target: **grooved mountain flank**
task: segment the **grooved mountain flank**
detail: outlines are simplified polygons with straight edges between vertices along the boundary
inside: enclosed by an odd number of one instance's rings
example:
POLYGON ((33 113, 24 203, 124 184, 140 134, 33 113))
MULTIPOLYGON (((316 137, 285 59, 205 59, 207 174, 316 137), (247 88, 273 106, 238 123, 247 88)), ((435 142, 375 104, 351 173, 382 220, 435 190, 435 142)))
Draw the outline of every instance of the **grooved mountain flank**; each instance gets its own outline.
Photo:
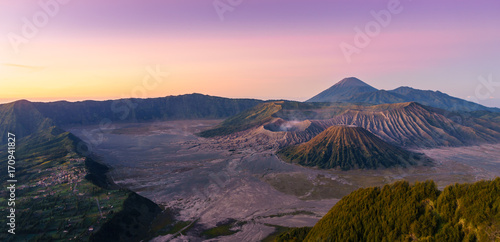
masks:
POLYGON ((314 166, 325 169, 334 168, 339 168, 343 170, 356 169, 372 169, 390 167, 399 165, 403 166, 415 164, 417 159, 421 159, 417 155, 398 147, 388 144, 368 131, 360 127, 334 126, 327 129, 309 141, 299 145, 285 148, 279 151, 277 154, 285 160, 305 166, 314 166))
POLYGON ((414 102, 409 103, 387 104, 374 106, 362 109, 350 109, 339 115, 329 120, 323 122, 333 125, 339 124, 360 126, 375 134, 379 137, 388 142, 398 144, 402 146, 413 147, 459 146, 468 145, 472 145, 480 143, 494 143, 500 141, 500 125, 480 119, 470 118, 459 123, 455 122, 444 115, 445 111, 423 106, 414 102))
MULTIPOLYGON (((261 135, 263 139, 268 139, 267 143, 278 143, 280 147, 306 142, 329 127, 339 125, 348 125, 362 127, 374 134, 386 142, 400 146, 416 148, 427 148, 443 146, 459 146, 476 145, 484 143, 496 143, 500 141, 500 124, 491 119, 477 118, 466 112, 451 112, 436 108, 425 106, 415 102, 373 105, 358 105, 342 103, 302 103, 283 101, 276 101, 261 104, 228 119, 215 128, 201 132, 201 136, 208 137, 229 135, 244 136, 249 139, 255 135, 261 135), (242 131, 248 132, 238 133, 242 131)), ((484 111, 490 115, 495 113, 484 111)))

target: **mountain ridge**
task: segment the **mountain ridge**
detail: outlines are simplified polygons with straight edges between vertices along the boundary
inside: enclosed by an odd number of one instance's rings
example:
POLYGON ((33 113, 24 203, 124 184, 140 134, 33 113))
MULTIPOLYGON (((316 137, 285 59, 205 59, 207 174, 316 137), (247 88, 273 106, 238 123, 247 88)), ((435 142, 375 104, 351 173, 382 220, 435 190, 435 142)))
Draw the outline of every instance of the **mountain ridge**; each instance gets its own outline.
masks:
MULTIPOLYGON (((81 101, 75 102, 61 101, 44 103, 40 102, 32 102, 25 100, 20 100, 0 105, 0 135, 4 136, 9 132, 14 133, 19 139, 55 125, 62 127, 66 126, 99 124, 103 122, 140 122, 191 119, 219 119, 231 117, 264 101, 253 99, 233 99, 197 94, 188 94, 177 96, 168 96, 163 98, 141 99, 125 99, 101 101, 81 101)), ((4 144, 7 139, 1 139, 0 144, 4 144)))
POLYGON ((395 103, 415 101, 428 106, 455 111, 475 111, 484 110, 494 112, 500 112, 500 108, 492 107, 487 107, 479 104, 455 97, 449 95, 440 91, 422 90, 406 86, 402 86, 391 90, 380 90, 375 88, 356 78, 352 77, 342 80, 308 100, 305 102, 337 102, 360 103, 380 104, 389 103, 395 103))
POLYGON ((428 148, 446 146, 461 146, 476 145, 484 143, 496 143, 500 141, 500 124, 486 119, 477 118, 472 115, 460 120, 453 119, 455 113, 449 113, 445 110, 423 105, 417 102, 371 105, 346 105, 342 103, 329 103, 268 102, 260 105, 239 114, 225 121, 215 128, 204 131, 199 135, 203 137, 226 136, 250 138, 256 136, 267 137, 268 143, 276 143, 280 147, 306 142, 329 127, 337 125, 349 125, 362 127, 390 144, 411 148, 428 148), (310 125, 304 129, 304 121, 309 121, 310 125))

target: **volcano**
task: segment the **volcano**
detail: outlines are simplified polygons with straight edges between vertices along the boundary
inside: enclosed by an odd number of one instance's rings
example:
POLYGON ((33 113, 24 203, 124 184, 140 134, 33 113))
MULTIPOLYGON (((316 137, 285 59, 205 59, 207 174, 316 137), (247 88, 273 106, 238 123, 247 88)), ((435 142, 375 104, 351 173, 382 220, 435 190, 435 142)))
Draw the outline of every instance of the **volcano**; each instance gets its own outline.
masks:
POLYGON ((387 143, 365 129, 360 127, 344 126, 332 126, 321 133, 309 141, 299 145, 287 147, 278 151, 278 155, 284 160, 304 166, 310 166, 325 169, 330 169, 332 168, 345 170, 356 169, 372 169, 413 165, 423 158, 417 154, 387 143))
POLYGON ((361 93, 369 93, 377 91, 377 89, 369 85, 357 78, 353 77, 348 77, 350 78, 345 78, 339 82, 308 100, 306 102, 339 102, 346 101, 352 98, 352 96, 357 95, 361 93))

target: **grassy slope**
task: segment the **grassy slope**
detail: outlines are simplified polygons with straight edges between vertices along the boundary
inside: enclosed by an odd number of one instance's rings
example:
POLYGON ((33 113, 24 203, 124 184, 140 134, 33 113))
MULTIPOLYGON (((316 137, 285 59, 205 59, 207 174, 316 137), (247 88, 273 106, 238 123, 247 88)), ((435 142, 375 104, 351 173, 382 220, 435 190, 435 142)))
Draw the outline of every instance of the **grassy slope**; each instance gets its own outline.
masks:
POLYGON ((410 185, 406 181, 397 182, 391 185, 387 185, 382 188, 377 187, 360 189, 343 198, 316 224, 308 234, 304 241, 401 241, 405 240, 430 241, 500 241, 500 187, 500 177, 492 181, 482 181, 471 184, 457 184, 446 187, 441 193, 432 181, 410 185))
POLYGON ((276 236, 275 235, 274 241, 279 242, 298 242, 303 241, 304 237, 305 238, 312 228, 310 227, 302 227, 298 228, 290 228, 288 229, 284 232, 276 236))
POLYGON ((237 132, 241 131, 257 126, 261 125, 268 121, 272 119, 272 115, 282 109, 281 104, 284 102, 272 102, 260 104, 255 107, 243 112, 236 115, 226 120, 222 123, 213 129, 202 132, 198 134, 203 137, 211 137, 231 134, 237 132))
MULTIPOLYGON (((125 203, 136 194, 126 190, 111 190, 94 184, 86 178, 93 176, 101 176, 106 171, 98 172, 104 167, 91 160, 78 154, 75 149, 78 139, 71 134, 55 127, 35 133, 17 141, 16 158, 16 177, 18 181, 16 194, 18 199, 16 206, 17 228, 15 237, 7 237, 3 232, 0 238, 6 240, 30 241, 45 240, 66 241, 71 238, 79 240, 88 240, 92 233, 88 230, 91 226, 96 232, 101 227, 130 206, 135 206, 125 203), (89 176, 89 169, 94 172, 89 176), (99 212, 98 201, 101 208, 99 212)), ((1 211, 5 211, 7 193, 3 189, 0 200, 1 211)), ((2 157, 6 155, 7 148, 3 145, 0 151, 2 157)), ((149 204, 157 205, 149 201, 149 203, 143 201, 134 205, 149 204)), ((0 172, 6 174, 5 167, 1 166, 0 172)), ((105 177, 97 180, 105 180, 105 177)))
POLYGON ((324 131, 309 141, 305 143, 295 146, 287 147, 279 151, 278 155, 285 160, 305 166, 316 166, 323 169, 334 168, 339 168, 344 170, 360 168, 363 169, 375 169, 381 167, 388 167, 398 165, 414 164, 413 159, 418 158, 414 154, 401 148, 388 144, 365 129, 358 127, 334 126, 324 131))

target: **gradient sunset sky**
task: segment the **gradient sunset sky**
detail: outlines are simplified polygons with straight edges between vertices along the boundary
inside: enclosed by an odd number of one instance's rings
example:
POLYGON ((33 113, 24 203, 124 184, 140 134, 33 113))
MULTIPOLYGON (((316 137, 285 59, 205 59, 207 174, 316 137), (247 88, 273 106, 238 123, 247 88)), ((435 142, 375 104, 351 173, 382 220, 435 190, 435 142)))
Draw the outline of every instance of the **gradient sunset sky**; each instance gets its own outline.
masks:
MULTIPOLYGON (((233 6, 226 0, 215 0, 232 8, 220 17, 212 0, 123 0, 119 1, 77 0, 65 0, 65 5, 55 0, 41 0, 42 3, 57 3, 57 8, 49 4, 49 12, 36 0, 7 0, 0 3, 0 103, 23 99, 37 101, 70 100, 99 100, 129 97, 157 97, 193 93, 242 98, 306 100, 345 77, 355 76, 379 89, 393 89, 402 85, 427 90, 438 90, 460 98, 473 99, 483 77, 500 84, 500 1, 441 0, 437 1, 400 0, 401 13, 392 14, 390 23, 381 29, 379 34, 372 37, 370 43, 347 61, 339 45, 343 43, 354 45, 355 28, 364 29, 367 24, 375 20, 370 11, 380 12, 388 9, 388 0, 357 1, 351 0, 322 1, 318 0, 241 0, 241 4, 233 6), (140 92, 143 80, 148 74, 147 67, 158 67, 169 75, 153 88, 140 92), (25 36, 26 21, 41 25, 33 36, 25 36), (16 49, 11 36, 27 37, 16 49)), ((488 106, 500 106, 500 85, 481 89, 482 96, 479 102, 488 106)))

